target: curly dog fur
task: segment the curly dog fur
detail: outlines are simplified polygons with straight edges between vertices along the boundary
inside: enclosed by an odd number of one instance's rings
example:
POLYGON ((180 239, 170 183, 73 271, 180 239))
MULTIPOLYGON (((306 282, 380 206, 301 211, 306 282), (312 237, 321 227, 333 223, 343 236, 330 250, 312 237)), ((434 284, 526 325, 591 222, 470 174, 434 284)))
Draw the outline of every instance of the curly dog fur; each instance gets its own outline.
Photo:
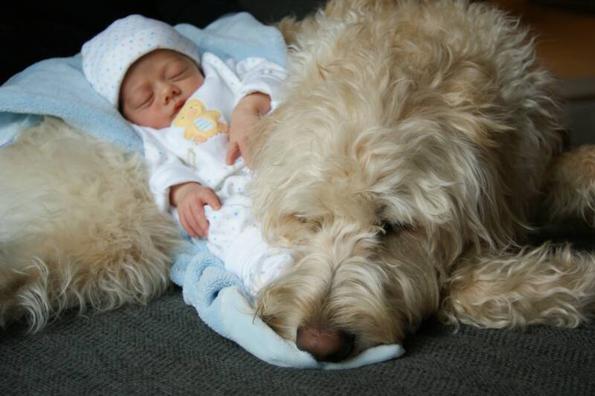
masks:
POLYGON ((297 262, 287 273, 260 293, 257 311, 272 328, 321 360, 339 360, 373 345, 399 342, 426 317, 436 313, 447 322, 501 328, 543 324, 575 327, 593 313, 595 298, 595 260, 592 254, 579 254, 566 247, 519 248, 529 227, 532 211, 540 200, 550 201, 552 216, 577 214, 592 221, 595 196, 594 147, 553 160, 560 153, 561 141, 558 108, 552 97, 552 77, 537 64, 531 40, 516 20, 486 4, 461 1, 336 0, 303 21, 284 20, 280 25, 291 45, 288 93, 285 102, 262 123, 251 144, 256 176, 252 187, 256 211, 271 242, 296 249, 297 262), (542 195, 549 179, 556 192, 547 199, 542 195))
POLYGON ((0 161, 0 264, 0 326, 24 317, 31 331, 41 330, 49 319, 69 308, 104 310, 113 309, 127 303, 145 303, 165 290, 169 282, 169 269, 172 251, 178 244, 179 232, 171 220, 157 209, 147 185, 146 171, 141 159, 126 154, 107 143, 101 142, 54 119, 47 119, 38 126, 22 132, 17 142, 1 150, 0 161))
MULTIPOLYGON (((290 74, 286 101, 272 114, 262 120, 250 146, 256 174, 252 189, 256 212, 270 241, 295 249, 297 260, 292 268, 257 296, 257 313, 280 334, 321 360, 341 360, 373 345, 400 342, 428 316, 436 314, 448 323, 504 328, 541 324, 577 326, 595 311, 595 257, 591 254, 574 252, 570 247, 522 247, 535 208, 545 201, 550 219, 577 216, 595 226, 595 148, 587 147, 560 155, 559 110, 552 98, 552 78, 536 62, 532 41, 516 20, 483 3, 471 3, 461 0, 331 0, 321 11, 301 21, 286 19, 279 24, 290 46, 290 74)), ((52 119, 23 133, 19 141, 0 154, 0 323, 26 317, 33 331, 41 328, 49 319, 69 307, 111 309, 128 302, 144 303, 165 289, 171 253, 178 241, 176 227, 153 205, 141 161, 52 119)))

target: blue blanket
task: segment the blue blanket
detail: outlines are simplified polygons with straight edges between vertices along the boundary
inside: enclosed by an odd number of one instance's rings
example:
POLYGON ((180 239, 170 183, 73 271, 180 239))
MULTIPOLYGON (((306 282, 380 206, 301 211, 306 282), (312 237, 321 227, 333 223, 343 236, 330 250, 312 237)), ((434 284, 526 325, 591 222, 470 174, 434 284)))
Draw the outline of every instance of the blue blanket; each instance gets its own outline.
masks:
MULTIPOLYGON (((381 346, 368 350, 351 360, 340 364, 319 363, 308 354, 297 349, 294 343, 282 339, 255 315, 250 299, 245 296, 240 280, 224 269, 222 263, 207 251, 205 242, 187 242, 184 249, 176 256, 171 272, 171 279, 183 289, 184 302, 195 307, 203 321, 221 335, 236 342, 249 352, 261 359, 275 365, 287 367, 316 368, 351 368, 399 357, 405 351, 398 345, 381 346)), ((97 137, 113 143, 129 151, 143 153, 142 140, 115 109, 94 91, 82 74, 80 54, 69 58, 54 58, 37 63, 11 78, 0 89, 0 147, 11 143, 20 130, 39 121, 44 114, 59 117, 70 124, 97 137)), ((201 50, 211 52, 223 58, 233 58, 239 61, 250 56, 264 57, 283 66, 286 62, 285 44, 279 30, 261 24, 249 14, 241 13, 223 17, 202 30, 187 24, 175 26, 180 32, 196 42, 201 50)))
POLYGON ((184 300, 188 304, 194 306, 202 320, 221 335, 236 342, 249 352, 261 359, 277 366, 301 368, 341 369, 358 367, 399 357, 405 352, 401 345, 384 345, 369 349, 350 360, 339 363, 318 362, 309 354, 298 349, 294 343, 283 339, 256 316, 250 298, 246 297, 241 280, 235 275, 225 270, 222 262, 209 252, 204 241, 188 242, 171 269, 171 278, 173 282, 182 287, 184 300))
MULTIPOLYGON (((29 115, 49 115, 61 118, 68 123, 102 139, 112 142, 129 151, 143 152, 142 141, 130 125, 109 102, 96 93, 83 75, 80 54, 67 58, 54 58, 36 63, 10 79, 0 88, 0 146, 13 140, 15 132, 13 123, 29 123, 37 121, 29 115)), ((238 61, 253 56, 264 57, 284 67, 286 62, 285 44, 279 31, 272 27, 262 25, 248 13, 240 13, 223 17, 202 30, 188 24, 177 25, 176 29, 198 44, 201 52, 210 52, 224 59, 232 58, 238 61)))

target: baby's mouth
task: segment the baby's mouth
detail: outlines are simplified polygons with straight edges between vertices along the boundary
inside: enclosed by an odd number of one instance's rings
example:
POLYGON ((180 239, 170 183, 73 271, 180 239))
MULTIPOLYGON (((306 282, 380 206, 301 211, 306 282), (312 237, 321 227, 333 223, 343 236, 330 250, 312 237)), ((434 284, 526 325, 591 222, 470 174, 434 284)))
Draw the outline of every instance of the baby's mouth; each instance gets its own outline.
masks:
POLYGON ((184 105, 185 104, 185 100, 180 100, 175 104, 172 116, 173 119, 178 113, 184 105))

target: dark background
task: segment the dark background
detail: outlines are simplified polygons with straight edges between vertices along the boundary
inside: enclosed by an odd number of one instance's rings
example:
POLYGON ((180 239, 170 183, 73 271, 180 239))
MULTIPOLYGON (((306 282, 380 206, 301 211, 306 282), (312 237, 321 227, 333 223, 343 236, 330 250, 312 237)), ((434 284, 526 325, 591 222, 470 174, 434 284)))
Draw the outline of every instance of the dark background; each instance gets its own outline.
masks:
POLYGON ((69 1, 51 1, 35 2, 12 0, 10 7, 3 7, 0 17, 0 39, 2 54, 0 65, 0 84, 10 77, 33 63, 47 58, 72 56, 79 52, 83 43, 104 29, 116 19, 135 13, 162 20, 171 24, 182 23, 189 23, 202 28, 227 12, 249 11, 264 23, 271 23, 278 20, 288 13, 301 17, 314 8, 320 2, 316 0, 290 0, 268 1, 232 0, 196 0, 96 1, 75 2, 69 1))
MULTIPOLYGON (((287 15, 302 17, 322 4, 326 0, 197 0, 93 1, 66 1, 62 0, 37 2, 18 0, 10 0, 10 7, 5 6, 0 14, 0 41, 2 53, 0 60, 0 84, 14 74, 36 62, 47 58, 71 56, 79 52, 83 43, 105 28, 116 19, 135 13, 162 20, 171 24, 189 23, 202 28, 222 15, 230 12, 247 11, 264 23, 272 23, 287 15)), ((536 27, 535 32, 538 37, 538 52, 551 60, 546 65, 564 77, 574 77, 579 69, 581 76, 595 76, 595 50, 587 50, 594 47, 587 43, 595 40, 595 0, 485 0, 492 2, 516 15, 522 15, 525 22, 536 27)))

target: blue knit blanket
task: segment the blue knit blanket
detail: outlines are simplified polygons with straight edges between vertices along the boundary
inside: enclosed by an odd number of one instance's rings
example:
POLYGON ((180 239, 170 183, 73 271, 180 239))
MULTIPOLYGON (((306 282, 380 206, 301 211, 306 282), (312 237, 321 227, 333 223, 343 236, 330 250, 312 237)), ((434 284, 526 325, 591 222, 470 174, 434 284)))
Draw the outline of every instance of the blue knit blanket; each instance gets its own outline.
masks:
MULTIPOLYGON (((246 350, 261 359, 277 366, 308 368, 351 368, 399 357, 404 351, 400 345, 379 346, 366 351, 353 359, 339 364, 319 363, 307 353, 299 350, 294 343, 282 339, 255 315, 251 300, 243 292, 243 287, 239 279, 224 269, 222 263, 210 254, 204 242, 187 242, 175 259, 171 272, 171 280, 182 288, 185 303, 195 307, 202 320, 214 330, 223 336, 236 342, 246 350)), ((129 151, 143 153, 142 141, 122 116, 104 99, 95 92, 82 73, 80 53, 72 57, 50 59, 35 64, 8 80, 0 89, 0 147, 11 143, 20 130, 37 122, 45 115, 60 117, 68 123, 96 137, 113 143, 129 151)), ((283 66, 286 62, 285 44, 279 30, 261 24, 249 14, 240 13, 223 17, 202 30, 187 24, 177 25, 176 29, 197 43, 201 50, 211 52, 222 58, 232 58, 238 61, 250 56, 264 57, 283 66)))

